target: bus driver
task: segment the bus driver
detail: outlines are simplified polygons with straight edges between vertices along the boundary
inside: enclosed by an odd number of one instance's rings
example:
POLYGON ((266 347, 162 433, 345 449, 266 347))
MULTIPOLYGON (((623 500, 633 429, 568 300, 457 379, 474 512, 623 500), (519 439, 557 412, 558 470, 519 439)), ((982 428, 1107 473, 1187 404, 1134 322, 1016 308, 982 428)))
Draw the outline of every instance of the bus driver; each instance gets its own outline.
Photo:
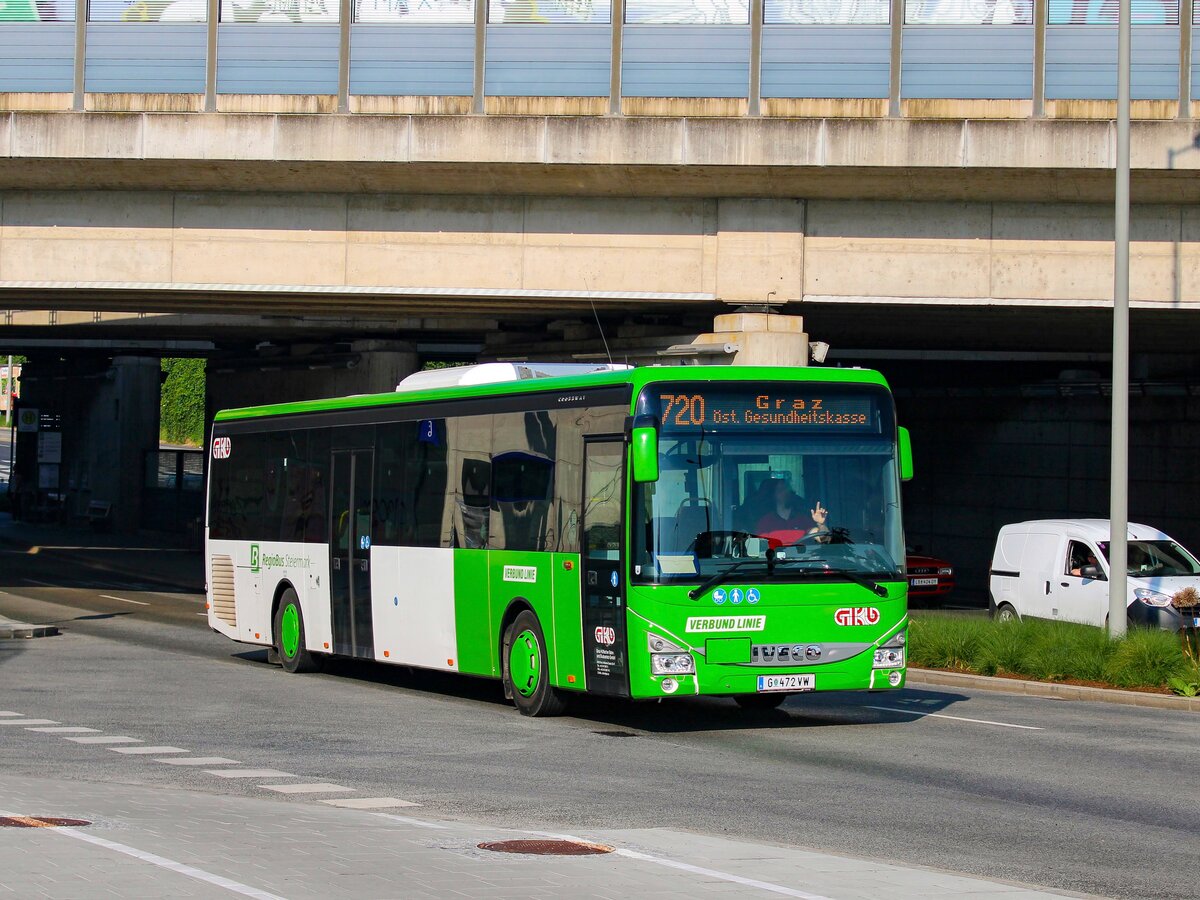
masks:
POLYGON ((755 531, 758 535, 767 539, 770 547, 788 546, 798 543, 808 536, 828 533, 830 529, 827 524, 828 512, 818 500, 812 509, 805 511, 806 505, 784 479, 772 479, 771 508, 759 518, 755 531))

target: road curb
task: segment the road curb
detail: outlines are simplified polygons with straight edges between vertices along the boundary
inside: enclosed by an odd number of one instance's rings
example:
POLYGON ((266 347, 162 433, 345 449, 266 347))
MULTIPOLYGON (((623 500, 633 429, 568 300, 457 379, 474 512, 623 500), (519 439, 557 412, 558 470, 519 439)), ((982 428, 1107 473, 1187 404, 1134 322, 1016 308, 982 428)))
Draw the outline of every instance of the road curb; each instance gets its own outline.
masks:
POLYGON ((1053 699, 1112 703, 1129 706, 1200 713, 1200 698, 1194 698, 1064 684, 1040 682, 916 668, 909 668, 907 682, 946 687, 956 687, 1053 699))
POLYGON ((60 635, 60 631, 56 626, 27 624, 4 619, 0 619, 0 640, 11 639, 28 639, 60 635))

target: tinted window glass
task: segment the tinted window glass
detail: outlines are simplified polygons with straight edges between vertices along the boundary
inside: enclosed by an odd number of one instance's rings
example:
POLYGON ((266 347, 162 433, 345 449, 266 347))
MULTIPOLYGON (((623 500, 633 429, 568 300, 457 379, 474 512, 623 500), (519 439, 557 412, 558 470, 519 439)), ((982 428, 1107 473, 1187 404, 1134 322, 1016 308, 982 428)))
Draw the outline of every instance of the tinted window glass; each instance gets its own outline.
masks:
POLYGON ((230 436, 229 441, 229 456, 225 459, 214 459, 212 469, 212 496, 210 502, 210 536, 215 539, 254 540, 261 538, 263 505, 265 489, 266 435, 245 434, 230 436))

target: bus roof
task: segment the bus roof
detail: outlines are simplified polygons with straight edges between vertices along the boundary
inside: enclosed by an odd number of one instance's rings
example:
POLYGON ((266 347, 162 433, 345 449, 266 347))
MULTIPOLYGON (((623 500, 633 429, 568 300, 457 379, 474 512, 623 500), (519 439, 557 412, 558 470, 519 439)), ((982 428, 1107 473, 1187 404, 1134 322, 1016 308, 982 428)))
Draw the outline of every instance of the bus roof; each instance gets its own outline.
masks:
POLYGON ((551 377, 459 387, 359 395, 223 410, 216 413, 214 421, 219 422, 339 410, 397 406, 413 403, 593 388, 630 384, 635 394, 648 384, 658 382, 721 381, 733 383, 746 382, 785 381, 822 383, 888 385, 882 375, 874 370, 855 368, 727 366, 646 366, 622 371, 602 372, 578 376, 551 377))

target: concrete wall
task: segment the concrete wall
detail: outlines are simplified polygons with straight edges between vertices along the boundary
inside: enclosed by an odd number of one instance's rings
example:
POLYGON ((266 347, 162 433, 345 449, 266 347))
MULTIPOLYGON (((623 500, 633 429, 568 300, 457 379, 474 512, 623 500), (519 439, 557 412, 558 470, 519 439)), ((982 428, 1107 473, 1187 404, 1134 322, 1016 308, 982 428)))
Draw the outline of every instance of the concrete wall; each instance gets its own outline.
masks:
MULTIPOLYGON (((588 293, 601 292, 616 301, 691 303, 847 299, 1096 305, 1111 297, 1111 208, 1097 204, 830 200, 542 197, 148 192, 12 192, 0 195, 0 289, 13 296, 5 304, 18 309, 29 282, 40 282, 39 293, 57 284, 64 293, 121 289, 123 310, 178 308, 212 311, 252 302, 260 306, 344 312, 348 304, 384 302, 370 292, 410 291, 431 309, 484 309, 488 296, 507 296, 513 308, 554 308, 566 296, 586 305, 588 293), (186 289, 194 293, 171 300, 169 291, 186 289)), ((1133 211, 1132 295, 1136 302, 1170 307, 1200 302, 1200 205, 1146 205, 1133 211)))
MULTIPOLYGON (((1047 517, 1108 517, 1110 401, 1096 390, 1093 396, 1045 397, 983 395, 958 398, 932 392, 897 399, 899 415, 912 432, 917 476, 904 490, 907 541, 954 563, 964 598, 987 598, 987 576, 996 532, 1002 524, 1047 517)), ((1195 504, 1200 492, 1200 475, 1190 450, 1200 444, 1200 402, 1195 397, 1131 397, 1130 519, 1163 529, 1195 552, 1200 546, 1200 518, 1195 504)))

